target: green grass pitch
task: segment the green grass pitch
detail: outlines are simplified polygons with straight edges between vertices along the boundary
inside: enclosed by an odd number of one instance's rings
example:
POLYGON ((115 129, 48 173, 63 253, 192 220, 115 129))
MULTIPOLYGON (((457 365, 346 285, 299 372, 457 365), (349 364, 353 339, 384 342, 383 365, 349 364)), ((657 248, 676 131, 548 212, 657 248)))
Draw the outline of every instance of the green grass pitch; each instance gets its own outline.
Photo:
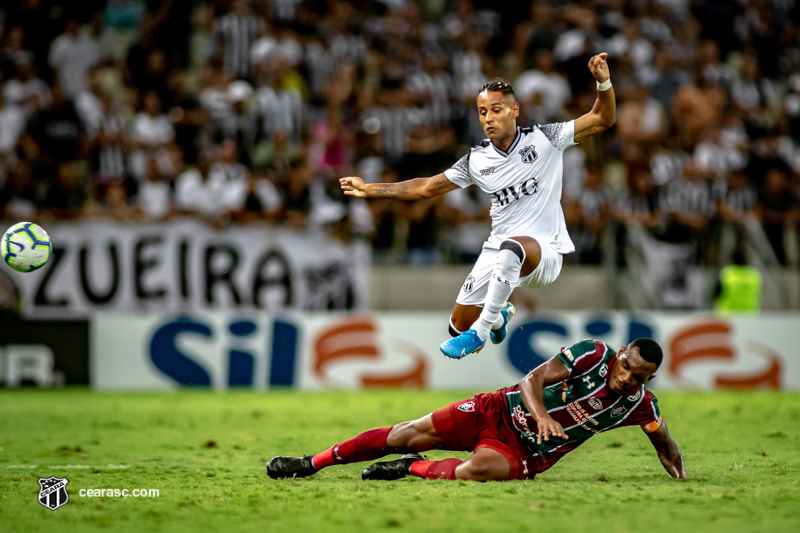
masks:
MULTIPOLYGON (((275 481, 267 478, 264 463, 274 455, 314 453, 366 429, 412 419, 476 392, 389 391, 340 393, 248 392, 219 393, 205 392, 111 394, 69 389, 58 391, 0 391, 0 531, 86 532, 91 531, 256 531, 263 532, 476 531, 671 532, 800 532, 800 395, 788 393, 659 393, 661 410, 682 450, 692 482, 675 482, 663 470, 646 436, 638 428, 625 428, 597 436, 534 481, 478 484, 409 478, 393 482, 363 482, 359 475, 365 464, 329 468, 308 479, 275 481), (69 502, 54 512, 37 503, 38 477, 68 477, 69 502), (79 489, 158 488, 160 498, 78 497, 79 489)), ((433 458, 464 454, 433 452, 433 458)))

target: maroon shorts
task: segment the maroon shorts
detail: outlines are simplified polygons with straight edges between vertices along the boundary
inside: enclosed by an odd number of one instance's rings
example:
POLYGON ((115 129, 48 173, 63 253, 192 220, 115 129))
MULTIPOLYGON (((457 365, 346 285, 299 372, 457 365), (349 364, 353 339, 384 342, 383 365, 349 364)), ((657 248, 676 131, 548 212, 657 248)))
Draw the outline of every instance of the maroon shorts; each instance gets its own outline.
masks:
POLYGON ((510 420, 509 411, 504 390, 493 393, 479 394, 473 398, 457 402, 433 412, 432 419, 437 434, 443 439, 442 448, 451 450, 474 451, 480 448, 489 448, 502 454, 507 460, 510 466, 510 479, 532 479, 538 469, 538 462, 524 446, 510 420))

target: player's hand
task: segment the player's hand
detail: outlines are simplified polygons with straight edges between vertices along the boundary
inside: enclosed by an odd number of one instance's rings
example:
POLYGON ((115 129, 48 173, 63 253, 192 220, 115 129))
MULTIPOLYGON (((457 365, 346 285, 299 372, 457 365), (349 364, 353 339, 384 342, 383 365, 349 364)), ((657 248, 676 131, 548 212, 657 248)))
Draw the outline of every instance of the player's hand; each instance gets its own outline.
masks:
POLYGON ((550 437, 559 437, 565 440, 568 440, 568 436, 561 425, 549 416, 547 416, 537 422, 538 427, 537 438, 538 436, 537 444, 541 444, 543 441, 549 441, 550 437))
POLYGON ((368 196, 364 190, 366 186, 365 182, 360 177, 344 177, 340 179, 340 186, 346 195, 349 195, 364 198, 368 196))
POLYGON ((607 62, 606 61, 608 54, 605 52, 594 56, 589 60, 588 67, 597 82, 602 83, 610 78, 610 74, 607 62))

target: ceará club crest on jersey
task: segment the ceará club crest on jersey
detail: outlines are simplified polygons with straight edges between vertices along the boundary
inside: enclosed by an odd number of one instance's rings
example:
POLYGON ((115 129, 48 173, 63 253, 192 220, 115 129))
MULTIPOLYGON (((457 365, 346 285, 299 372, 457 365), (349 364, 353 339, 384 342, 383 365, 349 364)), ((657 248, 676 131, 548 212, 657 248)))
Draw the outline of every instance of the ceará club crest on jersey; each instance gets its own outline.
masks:
POLYGON ((49 478, 39 478, 38 482, 40 486, 40 490, 38 496, 39 503, 45 507, 54 511, 64 505, 70 500, 65 486, 70 482, 65 478, 61 478, 51 477, 49 478))
POLYGON ((521 159, 523 163, 527 163, 529 164, 534 162, 538 155, 534 147, 532 146, 527 146, 520 149, 519 152, 521 159))

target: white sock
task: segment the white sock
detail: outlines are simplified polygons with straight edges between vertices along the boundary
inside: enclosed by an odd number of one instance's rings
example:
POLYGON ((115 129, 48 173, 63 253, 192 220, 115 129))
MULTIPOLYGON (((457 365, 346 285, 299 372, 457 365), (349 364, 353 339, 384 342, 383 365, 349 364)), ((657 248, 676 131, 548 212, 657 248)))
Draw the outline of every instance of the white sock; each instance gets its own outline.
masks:
MULTIPOLYGON (((500 329, 503 325, 504 323, 504 319, 502 315, 503 314, 498 314, 498 318, 494 323, 491 328, 492 330, 496 330, 500 329)), ((501 312, 504 307, 505 307, 505 303, 502 308, 501 306, 501 312)))
POLYGON ((500 313, 506 304, 514 288, 518 285, 522 263, 525 257, 524 250, 520 244, 511 240, 506 240, 501 245, 496 264, 489 282, 486 300, 479 318, 471 327, 478 335, 481 340, 487 340, 491 329, 502 326, 502 317, 500 313))

